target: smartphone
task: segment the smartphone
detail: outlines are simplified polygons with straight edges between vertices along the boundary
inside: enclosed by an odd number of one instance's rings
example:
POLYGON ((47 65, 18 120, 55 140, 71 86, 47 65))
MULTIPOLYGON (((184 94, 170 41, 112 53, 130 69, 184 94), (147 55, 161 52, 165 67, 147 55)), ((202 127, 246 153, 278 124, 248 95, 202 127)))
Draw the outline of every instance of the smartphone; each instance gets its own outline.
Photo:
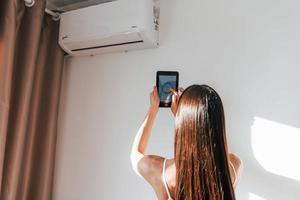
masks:
POLYGON ((157 87, 160 100, 160 107, 171 107, 172 99, 172 94, 173 94, 170 90, 170 88, 175 89, 173 90, 178 91, 179 73, 176 71, 157 71, 156 78, 156 87, 157 87))

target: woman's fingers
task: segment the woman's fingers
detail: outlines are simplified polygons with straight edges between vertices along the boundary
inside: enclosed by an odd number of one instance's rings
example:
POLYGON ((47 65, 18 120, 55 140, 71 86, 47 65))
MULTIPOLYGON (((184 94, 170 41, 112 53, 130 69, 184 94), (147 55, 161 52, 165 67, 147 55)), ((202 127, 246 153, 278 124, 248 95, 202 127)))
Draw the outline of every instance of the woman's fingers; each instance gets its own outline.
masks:
POLYGON ((170 90, 173 94, 178 95, 178 92, 176 91, 172 88, 170 88, 170 90))
POLYGON ((172 95, 172 103, 177 104, 178 99, 178 95, 174 94, 176 95, 172 95))
POLYGON ((150 105, 153 106, 158 107, 160 101, 157 90, 156 86, 153 86, 153 88, 150 94, 150 105))
MULTIPOLYGON (((180 96, 184 90, 181 86, 180 88, 179 86, 178 91, 177 91, 172 88, 170 88, 170 90, 173 94, 172 97, 172 101, 173 109, 171 110, 176 110, 177 108, 177 104, 180 96)), ((158 90, 156 86, 153 86, 153 88, 150 94, 150 99, 151 105, 159 105, 160 99, 159 100, 158 90)))
POLYGON ((155 85, 153 88, 154 93, 157 93, 157 87, 155 85))
POLYGON ((175 117, 176 114, 177 107, 178 101, 178 97, 177 93, 174 93, 172 96, 171 111, 175 117))
POLYGON ((179 95, 181 95, 183 92, 184 90, 181 86, 178 90, 179 95))
POLYGON ((170 90, 173 94, 177 95, 181 95, 184 90, 182 87, 179 87, 178 90, 178 92, 172 88, 170 88, 170 90))
POLYGON ((158 94, 156 86, 153 86, 153 88, 151 94, 151 95, 156 96, 158 96, 158 94))

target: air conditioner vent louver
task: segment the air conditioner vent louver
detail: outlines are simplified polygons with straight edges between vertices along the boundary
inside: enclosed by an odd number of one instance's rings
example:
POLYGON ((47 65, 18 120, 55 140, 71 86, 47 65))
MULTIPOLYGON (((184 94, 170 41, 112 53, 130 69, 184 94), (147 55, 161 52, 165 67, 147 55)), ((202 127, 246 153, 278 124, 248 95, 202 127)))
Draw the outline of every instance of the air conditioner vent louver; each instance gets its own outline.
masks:
POLYGON ((144 41, 142 40, 138 40, 140 41, 136 41, 121 43, 114 44, 99 46, 88 47, 76 49, 72 49, 72 51, 79 51, 88 50, 97 49, 110 47, 117 46, 132 44, 138 43, 142 43, 144 41))

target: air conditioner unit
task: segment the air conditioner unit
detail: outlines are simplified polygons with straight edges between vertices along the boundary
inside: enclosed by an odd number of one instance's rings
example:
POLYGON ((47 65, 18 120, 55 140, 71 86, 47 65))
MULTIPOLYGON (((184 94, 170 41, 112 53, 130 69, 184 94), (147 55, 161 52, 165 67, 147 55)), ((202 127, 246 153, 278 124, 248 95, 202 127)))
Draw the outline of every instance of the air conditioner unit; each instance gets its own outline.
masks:
POLYGON ((66 12, 61 14, 59 38, 59 45, 70 55, 77 56, 92 55, 104 53, 134 50, 157 47, 158 45, 158 28, 159 8, 156 4, 157 0, 118 0, 97 5, 66 12))

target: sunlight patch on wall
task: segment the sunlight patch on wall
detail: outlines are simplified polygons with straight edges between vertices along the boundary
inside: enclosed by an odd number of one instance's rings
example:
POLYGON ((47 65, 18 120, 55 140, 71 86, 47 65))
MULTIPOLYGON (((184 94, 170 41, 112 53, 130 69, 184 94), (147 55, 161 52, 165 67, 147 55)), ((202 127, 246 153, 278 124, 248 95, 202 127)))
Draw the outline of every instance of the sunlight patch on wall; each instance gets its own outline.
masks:
POLYGON ((256 195, 257 194, 249 193, 249 199, 247 200, 267 200, 261 197, 256 195))
POLYGON ((258 117, 254 117, 254 122, 251 128, 251 142, 254 155, 256 159, 264 169, 272 173, 300 181, 300 155, 299 157, 300 149, 300 129, 290 126, 258 117))

